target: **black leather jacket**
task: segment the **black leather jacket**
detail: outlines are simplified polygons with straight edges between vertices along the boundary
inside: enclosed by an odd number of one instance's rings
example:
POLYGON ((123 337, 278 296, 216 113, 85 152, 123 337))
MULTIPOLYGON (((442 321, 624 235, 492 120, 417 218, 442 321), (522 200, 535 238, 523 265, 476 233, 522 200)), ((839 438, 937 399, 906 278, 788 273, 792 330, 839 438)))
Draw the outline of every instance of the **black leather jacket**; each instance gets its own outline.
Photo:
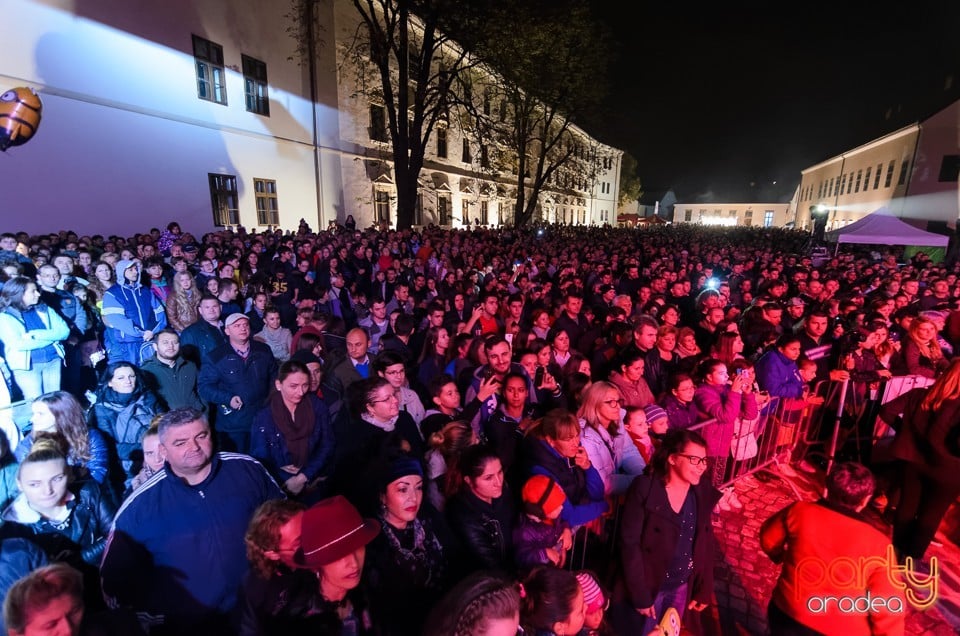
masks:
POLYGON ((76 483, 69 488, 74 497, 66 504, 69 511, 67 519, 59 524, 42 517, 29 506, 24 496, 20 495, 3 513, 3 537, 21 537, 28 538, 41 547, 50 559, 77 563, 81 560, 87 564, 95 566, 99 564, 116 510, 109 499, 103 495, 99 487, 94 481, 76 483))
POLYGON ((505 485, 503 494, 491 504, 481 501, 467 487, 448 502, 446 510, 449 523, 463 545, 463 555, 469 563, 468 567, 469 571, 480 569, 499 570, 511 570, 512 534, 515 517, 513 501, 505 485))

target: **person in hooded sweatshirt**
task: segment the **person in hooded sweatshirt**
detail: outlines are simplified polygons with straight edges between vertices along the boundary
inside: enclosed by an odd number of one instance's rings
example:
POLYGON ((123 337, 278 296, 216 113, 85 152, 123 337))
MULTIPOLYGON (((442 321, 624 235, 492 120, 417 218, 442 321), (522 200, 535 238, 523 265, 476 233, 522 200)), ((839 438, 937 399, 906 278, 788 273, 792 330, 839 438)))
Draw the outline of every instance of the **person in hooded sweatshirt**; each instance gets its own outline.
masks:
POLYGON ((140 262, 136 260, 121 260, 116 264, 117 283, 106 290, 103 299, 102 317, 106 327, 105 338, 108 361, 125 361, 139 365, 145 356, 141 354, 144 344, 151 342, 156 332, 166 327, 167 323, 165 311, 163 306, 149 288, 140 284, 141 272, 140 262))

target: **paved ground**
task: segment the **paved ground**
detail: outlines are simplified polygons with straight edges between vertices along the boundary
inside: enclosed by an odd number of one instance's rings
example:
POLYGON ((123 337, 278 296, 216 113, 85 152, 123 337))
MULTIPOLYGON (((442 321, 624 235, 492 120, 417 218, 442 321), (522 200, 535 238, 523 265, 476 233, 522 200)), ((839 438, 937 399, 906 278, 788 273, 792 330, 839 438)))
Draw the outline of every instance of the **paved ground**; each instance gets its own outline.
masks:
MULTIPOLYGON (((758 535, 760 526, 768 517, 796 500, 795 493, 779 479, 762 473, 754 477, 747 477, 736 484, 736 493, 744 505, 742 510, 722 513, 715 530, 719 545, 718 556, 715 572, 718 608, 705 622, 705 632, 727 635, 767 635, 766 607, 780 569, 759 550, 758 535)), ((960 633, 960 549, 942 534, 943 526, 937 536, 938 545, 932 546, 926 557, 937 556, 941 565, 940 590, 937 605, 925 612, 908 609, 906 634, 925 636, 954 635, 960 633)), ((808 478, 792 479, 803 497, 810 501, 818 499, 819 484, 817 476, 802 475, 808 478)))

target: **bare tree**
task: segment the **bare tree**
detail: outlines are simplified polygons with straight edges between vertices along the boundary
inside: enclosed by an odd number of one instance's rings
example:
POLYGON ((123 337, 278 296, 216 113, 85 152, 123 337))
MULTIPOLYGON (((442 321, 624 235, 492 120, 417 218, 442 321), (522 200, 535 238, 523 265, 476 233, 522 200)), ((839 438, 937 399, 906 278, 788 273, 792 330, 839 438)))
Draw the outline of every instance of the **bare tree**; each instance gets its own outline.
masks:
MULTIPOLYGON (((605 90, 606 61, 601 55, 603 35, 585 5, 578 1, 550 4, 504 1, 495 3, 475 44, 476 55, 484 61, 486 68, 497 69, 483 78, 484 108, 474 105, 469 129, 477 142, 496 147, 496 169, 511 175, 516 192, 513 215, 514 225, 521 226, 538 217, 541 194, 548 190, 564 197, 579 198, 592 188, 604 158, 598 155, 596 143, 577 131, 575 123, 579 114, 598 107, 605 90), (495 109, 485 107, 491 102, 497 105, 495 109)), ((475 81, 477 73, 460 75, 460 82, 475 81)))
POLYGON ((384 131, 370 131, 373 138, 382 132, 389 145, 389 157, 392 162, 397 198, 397 225, 399 229, 409 228, 415 220, 420 175, 427 147, 436 128, 449 122, 451 107, 456 98, 451 89, 458 77, 477 64, 466 51, 451 40, 447 32, 467 28, 471 20, 467 3, 459 3, 454 0, 352 0, 360 18, 359 27, 347 47, 345 70, 354 74, 357 91, 372 103, 382 106, 384 113, 384 131))

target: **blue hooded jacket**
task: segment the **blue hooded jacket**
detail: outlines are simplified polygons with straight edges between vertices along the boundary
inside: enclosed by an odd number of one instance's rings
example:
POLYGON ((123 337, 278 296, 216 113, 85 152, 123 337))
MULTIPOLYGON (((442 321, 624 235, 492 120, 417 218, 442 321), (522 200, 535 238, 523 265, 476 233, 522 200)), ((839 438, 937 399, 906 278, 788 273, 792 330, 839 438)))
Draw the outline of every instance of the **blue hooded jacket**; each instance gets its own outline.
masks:
POLYGON ((149 288, 140 284, 140 262, 135 260, 120 260, 116 266, 117 282, 106 291, 103 298, 102 318, 107 328, 106 339, 121 343, 142 342, 144 331, 159 331, 167 326, 165 311, 163 306, 149 288), (136 281, 131 283, 125 279, 124 272, 131 267, 136 267, 138 275, 136 281))

